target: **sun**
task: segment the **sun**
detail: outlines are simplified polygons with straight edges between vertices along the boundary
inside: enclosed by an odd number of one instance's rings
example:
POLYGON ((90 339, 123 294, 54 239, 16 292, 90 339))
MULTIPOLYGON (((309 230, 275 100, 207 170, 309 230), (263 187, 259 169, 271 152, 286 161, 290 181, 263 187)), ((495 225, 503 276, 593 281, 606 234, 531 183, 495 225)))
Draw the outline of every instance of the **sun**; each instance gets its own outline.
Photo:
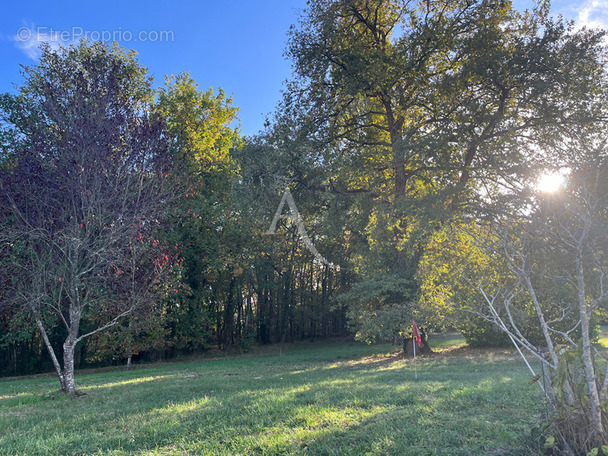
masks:
POLYGON ((563 186, 565 182, 565 178, 563 174, 555 173, 545 173, 538 179, 536 187, 542 192, 547 193, 553 193, 559 190, 563 186))

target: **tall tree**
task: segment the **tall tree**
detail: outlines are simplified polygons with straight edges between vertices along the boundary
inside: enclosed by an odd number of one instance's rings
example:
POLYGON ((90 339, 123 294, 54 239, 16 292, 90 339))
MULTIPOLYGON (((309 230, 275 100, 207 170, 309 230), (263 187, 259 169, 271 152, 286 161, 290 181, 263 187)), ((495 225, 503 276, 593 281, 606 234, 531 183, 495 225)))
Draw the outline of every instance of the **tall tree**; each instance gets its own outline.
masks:
POLYGON ((149 112, 152 92, 146 69, 135 62, 134 54, 113 46, 82 42, 76 46, 55 50, 43 46, 40 63, 24 70, 25 82, 17 96, 4 98, 3 119, 18 135, 8 166, 2 166, 0 197, 7 220, 0 228, 0 244, 5 265, 1 273, 9 288, 2 302, 29 313, 34 319, 52 359, 63 391, 75 395, 74 358, 76 346, 84 339, 112 327, 162 293, 165 286, 162 280, 170 269, 174 252, 155 242, 155 232, 162 222, 172 198, 169 172, 171 160, 161 119, 149 112), (62 349, 63 364, 49 338, 49 331, 60 325, 65 336, 62 349))
POLYGON ((168 77, 158 93, 156 109, 166 120, 171 153, 174 159, 174 166, 182 176, 185 189, 174 209, 172 216, 172 230, 164 236, 181 246, 184 260, 181 273, 183 288, 171 300, 176 304, 170 307, 170 321, 176 348, 184 350, 194 350, 208 347, 215 335, 217 343, 227 342, 225 326, 231 327, 234 316, 235 284, 240 271, 242 238, 248 231, 243 227, 236 228, 240 222, 232 203, 232 188, 238 177, 238 168, 233 158, 233 152, 242 140, 236 122, 238 109, 232 105, 232 100, 220 89, 215 93, 213 89, 202 90, 188 73, 168 77))
POLYGON ((545 379, 546 399, 554 418, 552 427, 561 438, 562 448, 568 455, 580 450, 590 451, 605 443, 607 435, 605 402, 608 397, 608 355, 605 349, 593 345, 593 335, 600 309, 605 308, 608 297, 606 282, 608 270, 608 232, 607 228, 608 204, 607 172, 608 166, 605 132, 605 124, 597 124, 591 134, 589 130, 562 132, 561 138, 552 142, 555 161, 568 171, 568 181, 554 194, 544 194, 522 186, 519 191, 496 195, 497 208, 503 212, 494 215, 492 223, 475 236, 477 242, 502 261, 502 273, 491 267, 469 283, 477 288, 482 304, 476 311, 510 337, 511 341, 540 361, 545 379), (531 337, 522 315, 534 315, 537 337, 531 337))
MULTIPOLYGON (((601 65, 597 46, 601 37, 598 33, 574 33, 564 24, 547 20, 545 5, 532 12, 516 12, 508 2, 452 1, 313 0, 292 32, 287 54, 294 61, 295 77, 287 91, 281 119, 297 119, 290 124, 300 126, 294 140, 307 142, 314 150, 327 175, 320 183, 316 173, 294 173, 297 181, 344 195, 358 195, 350 210, 368 219, 364 230, 368 244, 360 252, 359 263, 353 265, 363 279, 358 293, 369 297, 359 305, 378 316, 383 312, 394 313, 393 305, 402 306, 402 314, 408 311, 419 295, 416 274, 426 240, 433 229, 467 207, 481 185, 523 170, 527 159, 516 145, 532 132, 557 123, 585 125, 599 116, 593 97, 597 84, 593 76, 601 65)), ((395 320, 389 315, 384 320, 395 320)))

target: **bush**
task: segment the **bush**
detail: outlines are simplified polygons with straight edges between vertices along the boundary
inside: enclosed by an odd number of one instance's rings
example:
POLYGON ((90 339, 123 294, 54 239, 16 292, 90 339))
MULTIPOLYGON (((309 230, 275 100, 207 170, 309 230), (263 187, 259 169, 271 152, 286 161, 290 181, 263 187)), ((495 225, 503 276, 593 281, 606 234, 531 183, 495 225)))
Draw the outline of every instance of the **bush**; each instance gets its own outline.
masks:
POLYGON ((458 330, 464 338, 469 346, 474 347, 507 347, 512 346, 512 343, 507 335, 499 329, 492 323, 487 321, 480 317, 472 315, 468 315, 467 321, 459 326, 458 330))
MULTIPOLYGON (((582 341, 577 348, 565 345, 558 348, 558 368, 548 374, 549 378, 545 381, 545 385, 550 381, 554 398, 548 405, 553 408, 550 419, 545 425, 545 449, 550 450, 552 454, 590 454, 596 456, 608 456, 608 447, 604 445, 596 447, 589 441, 590 429, 591 424, 590 419, 592 413, 588 397, 589 393, 589 388, 586 380, 584 362, 582 355, 582 341)), ((608 353, 604 349, 596 351, 596 360, 598 367, 596 381, 598 390, 604 381, 608 353)), ((608 409, 605 404, 601 409, 601 420, 605 427, 608 422, 608 409)), ((605 440, 608 435, 604 435, 602 440, 605 440)))

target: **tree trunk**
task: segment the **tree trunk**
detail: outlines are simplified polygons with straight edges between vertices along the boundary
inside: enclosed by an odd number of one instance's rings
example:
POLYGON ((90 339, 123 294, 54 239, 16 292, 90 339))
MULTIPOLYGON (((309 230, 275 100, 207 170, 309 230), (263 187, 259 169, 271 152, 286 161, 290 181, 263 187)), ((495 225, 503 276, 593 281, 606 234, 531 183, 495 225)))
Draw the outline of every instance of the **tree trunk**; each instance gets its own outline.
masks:
POLYGON ((589 390, 588 395, 591 409, 590 436, 591 441, 594 446, 598 446, 603 443, 604 431, 602 421, 602 415, 600 399, 596 381, 595 370, 591 348, 590 331, 589 325, 590 321, 590 312, 585 290, 585 284, 583 263, 581 257, 577 255, 576 261, 578 297, 582 336, 582 355, 584 363, 584 368, 587 385, 589 390))
MULTIPOLYGON (((544 385, 544 390, 546 395, 547 401, 547 421, 553 417, 557 411, 558 403, 550 376, 548 371, 546 362, 540 362, 541 367, 544 385)), ((541 353, 544 358, 544 351, 541 347, 541 353)))
MULTIPOLYGON (((413 343, 416 343, 413 338, 403 338, 403 348, 404 356, 413 358, 414 354, 414 350, 413 343)), ((426 340, 422 340, 421 346, 416 345, 415 349, 416 353, 416 357, 425 354, 432 353, 432 351, 428 344, 426 340)))
POLYGON ((17 376, 17 344, 13 344, 13 367, 14 375, 17 376))
POLYGON ((394 171, 394 193, 396 199, 404 197, 407 184, 407 176, 405 168, 405 158, 402 141, 402 133, 401 128, 402 124, 402 120, 397 120, 394 115, 392 106, 390 101, 384 100, 383 102, 385 110, 391 145, 392 159, 394 171))
MULTIPOLYGON (((31 308, 34 314, 37 325, 40 331, 45 345, 51 357, 52 361, 60 382, 61 388, 66 393, 66 385, 65 376, 54 350, 51 344, 46 331, 43 323, 38 313, 32 304, 31 308)), ((72 372, 72 384, 73 382, 73 370, 72 372)), ((64 361, 65 359, 65 351, 64 353, 64 361)), ((73 352, 72 354, 72 360, 73 358, 73 352)))
POLYGON ((62 389, 66 394, 76 395, 76 389, 74 377, 74 359, 76 343, 70 338, 68 338, 63 345, 64 352, 63 357, 64 360, 63 373, 62 389))

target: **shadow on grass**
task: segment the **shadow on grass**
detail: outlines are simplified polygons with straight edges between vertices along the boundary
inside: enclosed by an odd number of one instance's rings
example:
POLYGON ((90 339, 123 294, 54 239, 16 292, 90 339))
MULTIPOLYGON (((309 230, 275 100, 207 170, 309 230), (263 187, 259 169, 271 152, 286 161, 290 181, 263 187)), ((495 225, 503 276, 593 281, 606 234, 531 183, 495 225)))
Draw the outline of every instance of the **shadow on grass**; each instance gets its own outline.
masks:
POLYGON ((530 392, 521 394, 527 378, 517 363, 468 358, 431 357, 418 362, 418 381, 414 377, 413 362, 394 355, 366 356, 355 359, 318 361, 319 356, 305 355, 244 362, 193 365, 186 369, 168 369, 153 376, 108 375, 106 384, 93 376, 81 379, 81 388, 89 395, 78 400, 62 396, 52 404, 45 402, 32 407, 17 403, 7 408, 21 414, 18 421, 0 413, 0 454, 288 454, 491 454, 501 448, 522 448, 522 437, 534 419, 535 403, 530 392))

